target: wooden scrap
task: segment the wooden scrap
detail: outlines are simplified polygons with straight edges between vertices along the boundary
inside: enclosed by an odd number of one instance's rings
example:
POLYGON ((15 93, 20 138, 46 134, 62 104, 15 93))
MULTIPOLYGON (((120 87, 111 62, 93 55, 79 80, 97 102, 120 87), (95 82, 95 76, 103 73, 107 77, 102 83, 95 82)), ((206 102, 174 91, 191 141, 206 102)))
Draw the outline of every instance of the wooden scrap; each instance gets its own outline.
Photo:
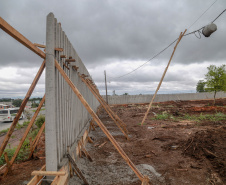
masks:
POLYGON ((30 174, 33 176, 37 175, 40 176, 62 176, 66 175, 66 172, 64 171, 34 171, 30 174))
POLYGON ((99 145, 98 148, 100 148, 104 146, 107 142, 106 140, 105 142, 99 145))
POLYGON ((93 143, 93 140, 88 136, 87 135, 88 141, 89 143, 93 143))

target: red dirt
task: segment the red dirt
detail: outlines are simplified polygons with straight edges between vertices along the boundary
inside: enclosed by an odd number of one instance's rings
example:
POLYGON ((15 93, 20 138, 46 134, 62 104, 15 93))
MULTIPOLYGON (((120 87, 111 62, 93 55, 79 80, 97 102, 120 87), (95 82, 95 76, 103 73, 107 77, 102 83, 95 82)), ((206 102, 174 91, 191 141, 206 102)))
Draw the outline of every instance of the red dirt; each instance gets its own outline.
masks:
MULTIPOLYGON (((222 113, 226 113, 226 99, 218 99, 215 106, 207 106, 213 102, 207 100, 201 101, 185 101, 175 102, 155 103, 149 114, 145 125, 141 126, 140 124, 148 106, 147 104, 132 105, 122 105, 112 106, 112 108, 126 124, 131 139, 128 142, 123 135, 116 135, 114 137, 135 165, 146 164, 153 166, 158 173, 162 174, 165 182, 159 182, 154 179, 150 179, 151 184, 191 184, 195 185, 222 184, 226 181, 226 119, 219 121, 202 121, 198 122, 186 120, 177 121, 167 120, 151 120, 154 116, 154 114, 158 114, 164 112, 171 114, 176 118, 187 114, 192 115, 209 114, 222 113)), ((123 160, 106 137, 95 138, 95 131, 92 132, 96 143, 102 144, 104 141, 108 141, 102 148, 94 147, 89 151, 97 166, 104 166, 109 164, 109 159, 114 153, 114 160, 118 159, 116 165, 122 165, 123 160)), ((120 131, 111 120, 109 116, 102 110, 100 115, 101 119, 110 132, 120 131)), ((119 184, 142 184, 138 179, 136 182, 122 182, 119 184)), ((137 178, 134 173, 134 178, 137 178)))

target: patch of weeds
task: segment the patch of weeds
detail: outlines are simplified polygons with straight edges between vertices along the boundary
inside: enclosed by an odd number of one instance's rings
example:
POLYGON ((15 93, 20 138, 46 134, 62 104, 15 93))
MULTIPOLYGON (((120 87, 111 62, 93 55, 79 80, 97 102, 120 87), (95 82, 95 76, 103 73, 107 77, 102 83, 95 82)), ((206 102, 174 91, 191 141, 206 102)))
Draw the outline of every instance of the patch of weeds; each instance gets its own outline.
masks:
MULTIPOLYGON (((16 158, 16 161, 22 161, 26 159, 30 151, 30 149, 28 148, 24 149, 21 149, 16 158)), ((6 152, 8 156, 8 157, 10 161, 13 156, 16 150, 16 146, 15 148, 11 148, 13 149, 9 148, 4 150, 4 152, 6 152)), ((6 163, 5 161, 4 154, 2 154, 2 156, 0 158, 0 165, 2 165, 6 163)))
POLYGON ((0 130, 0 134, 5 133, 7 133, 9 129, 10 128, 6 129, 5 129, 1 131, 0 130))
POLYGON ((41 127, 45 121, 45 116, 44 115, 40 115, 36 121, 35 124, 38 128, 42 128, 41 127))
POLYGON ((164 120, 169 119, 170 116, 171 115, 166 112, 161 113, 163 114, 156 114, 154 118, 151 119, 158 120, 164 120))
POLYGON ((18 123, 17 122, 16 129, 20 129, 23 128, 23 125, 22 125, 18 123))
POLYGON ((15 135, 12 135, 11 138, 14 139, 15 137, 15 135))
POLYGON ((22 125, 25 127, 29 125, 28 124, 31 122, 29 121, 24 121, 22 125))
MULTIPOLYGON (((140 123, 137 124, 140 125, 141 125, 141 121, 140 123)), ((146 125, 146 123, 143 123, 143 125, 146 125)))

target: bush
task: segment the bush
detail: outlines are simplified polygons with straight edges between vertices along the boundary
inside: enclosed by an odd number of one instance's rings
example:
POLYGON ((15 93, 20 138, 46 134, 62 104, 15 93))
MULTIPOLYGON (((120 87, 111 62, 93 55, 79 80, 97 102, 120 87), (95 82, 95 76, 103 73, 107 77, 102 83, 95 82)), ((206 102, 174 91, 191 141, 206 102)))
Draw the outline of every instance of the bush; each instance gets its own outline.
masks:
POLYGON ((38 128, 42 128, 41 127, 45 121, 45 116, 44 115, 40 115, 36 121, 35 124, 38 128))

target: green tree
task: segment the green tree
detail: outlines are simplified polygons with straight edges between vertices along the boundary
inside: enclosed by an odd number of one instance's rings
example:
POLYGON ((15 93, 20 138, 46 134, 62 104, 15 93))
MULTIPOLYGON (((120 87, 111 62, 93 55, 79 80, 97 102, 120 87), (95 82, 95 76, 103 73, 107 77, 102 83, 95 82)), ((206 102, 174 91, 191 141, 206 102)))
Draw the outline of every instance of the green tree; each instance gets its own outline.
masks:
POLYGON ((13 100, 12 104, 16 107, 20 107, 22 103, 22 100, 20 99, 17 99, 13 100))
POLYGON ((204 80, 199 80, 196 86, 196 92, 205 92, 205 84, 204 80))
POLYGON ((130 95, 128 93, 124 93, 123 95, 130 95))
POLYGON ((214 92, 214 103, 215 105, 215 101, 216 93, 220 91, 226 91, 226 65, 222 65, 218 67, 217 67, 214 65, 210 65, 208 68, 207 66, 208 72, 205 76, 206 82, 206 86, 205 90, 210 92, 214 92))

